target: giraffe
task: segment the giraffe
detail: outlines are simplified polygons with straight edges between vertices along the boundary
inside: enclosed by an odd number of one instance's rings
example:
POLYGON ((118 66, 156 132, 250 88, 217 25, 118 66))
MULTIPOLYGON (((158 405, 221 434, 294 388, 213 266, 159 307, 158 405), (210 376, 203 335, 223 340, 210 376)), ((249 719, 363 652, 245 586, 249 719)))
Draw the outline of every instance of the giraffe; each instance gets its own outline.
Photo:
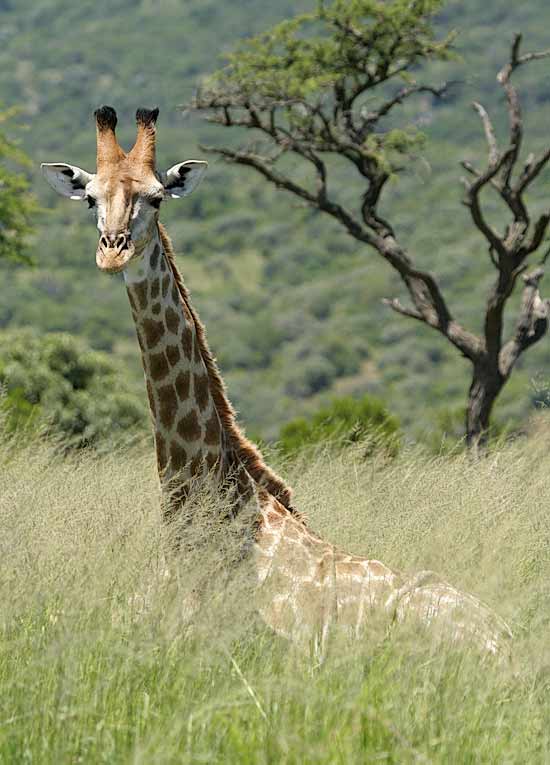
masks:
POLYGON ((252 505, 251 523, 252 551, 258 587, 258 610, 267 624, 277 633, 300 645, 313 644, 322 656, 334 626, 355 638, 365 633, 375 617, 390 625, 414 616, 423 625, 435 626, 451 640, 472 639, 484 652, 500 654, 512 634, 504 621, 474 596, 460 591, 429 570, 410 575, 394 570, 378 561, 346 553, 311 532, 304 517, 293 507, 291 488, 266 464, 258 448, 247 439, 240 428, 200 320, 178 270, 171 242, 158 217, 163 200, 187 196, 199 185, 208 164, 201 160, 185 160, 159 173, 155 157, 157 108, 136 110, 137 136, 132 150, 124 153, 116 137, 117 116, 113 108, 104 106, 96 110, 97 169, 95 174, 65 163, 44 163, 41 168, 48 182, 59 193, 74 200, 84 200, 95 210, 100 235, 95 262, 101 271, 112 274, 122 271, 139 342, 154 433, 158 472, 165 499, 163 509, 167 522, 179 516, 194 482, 207 476, 229 495, 233 515, 252 505))

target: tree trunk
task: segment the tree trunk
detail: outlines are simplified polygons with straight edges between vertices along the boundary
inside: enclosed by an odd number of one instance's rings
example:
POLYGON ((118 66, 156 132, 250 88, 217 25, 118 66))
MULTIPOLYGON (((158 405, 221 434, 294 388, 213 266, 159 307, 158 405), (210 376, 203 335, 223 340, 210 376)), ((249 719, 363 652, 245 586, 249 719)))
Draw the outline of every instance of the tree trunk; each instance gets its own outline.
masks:
POLYGON ((473 374, 468 396, 468 402, 466 416, 466 439, 468 447, 476 451, 483 448, 487 443, 489 432, 490 418, 493 406, 506 381, 496 365, 492 364, 485 358, 482 362, 474 364, 473 374))

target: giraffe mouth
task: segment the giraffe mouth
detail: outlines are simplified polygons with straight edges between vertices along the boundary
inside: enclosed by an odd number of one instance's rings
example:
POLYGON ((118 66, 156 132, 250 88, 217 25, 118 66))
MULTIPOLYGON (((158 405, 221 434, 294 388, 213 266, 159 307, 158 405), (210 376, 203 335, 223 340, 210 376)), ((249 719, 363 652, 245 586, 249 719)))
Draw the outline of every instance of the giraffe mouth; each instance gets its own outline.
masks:
POLYGON ((110 274, 114 274, 123 271, 134 257, 136 253, 134 245, 131 240, 127 240, 125 244, 124 248, 116 247, 106 247, 102 245, 101 240, 96 252, 96 264, 100 271, 110 274))

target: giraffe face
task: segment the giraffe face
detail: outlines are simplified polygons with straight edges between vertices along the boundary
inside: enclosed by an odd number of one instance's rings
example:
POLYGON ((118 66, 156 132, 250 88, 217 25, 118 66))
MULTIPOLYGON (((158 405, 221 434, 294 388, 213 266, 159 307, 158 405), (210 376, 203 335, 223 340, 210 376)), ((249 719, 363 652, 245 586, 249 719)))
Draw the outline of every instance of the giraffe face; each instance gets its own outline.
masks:
POLYGON ((62 163, 45 163, 41 166, 46 179, 57 192, 74 200, 85 201, 95 211, 100 236, 96 254, 96 263, 99 269, 108 273, 116 273, 124 270, 128 264, 141 256, 156 227, 160 205, 164 199, 187 196, 198 186, 208 164, 199 160, 190 160, 176 164, 163 174, 156 170, 155 157, 156 121, 158 110, 138 109, 136 116, 138 131, 134 147, 127 154, 120 147, 115 136, 116 114, 111 107, 102 107, 95 112, 97 129, 97 172, 92 174, 78 167, 62 163))
POLYGON ((99 269, 109 273, 115 273, 121 271, 142 252, 144 247, 151 236, 158 218, 159 207, 165 196, 164 187, 153 172, 142 173, 140 168, 125 167, 121 164, 117 165, 112 173, 97 173, 85 188, 85 198, 96 213, 97 226, 100 233, 100 237, 96 253, 96 262, 99 269))

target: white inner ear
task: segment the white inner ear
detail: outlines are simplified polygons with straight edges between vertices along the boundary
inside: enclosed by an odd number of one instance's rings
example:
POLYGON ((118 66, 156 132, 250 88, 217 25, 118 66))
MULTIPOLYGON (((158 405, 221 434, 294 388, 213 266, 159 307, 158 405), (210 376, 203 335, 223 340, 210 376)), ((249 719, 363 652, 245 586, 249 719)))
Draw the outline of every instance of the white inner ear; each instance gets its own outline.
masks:
POLYGON ((41 169, 46 179, 55 191, 60 194, 74 200, 83 200, 86 194, 85 189, 86 185, 92 180, 94 176, 78 167, 63 163, 41 163, 41 169))
POLYGON ((196 189, 205 173, 208 163, 202 160, 188 160, 172 166, 162 177, 163 184, 167 193, 174 198, 184 197, 190 194, 196 189))

